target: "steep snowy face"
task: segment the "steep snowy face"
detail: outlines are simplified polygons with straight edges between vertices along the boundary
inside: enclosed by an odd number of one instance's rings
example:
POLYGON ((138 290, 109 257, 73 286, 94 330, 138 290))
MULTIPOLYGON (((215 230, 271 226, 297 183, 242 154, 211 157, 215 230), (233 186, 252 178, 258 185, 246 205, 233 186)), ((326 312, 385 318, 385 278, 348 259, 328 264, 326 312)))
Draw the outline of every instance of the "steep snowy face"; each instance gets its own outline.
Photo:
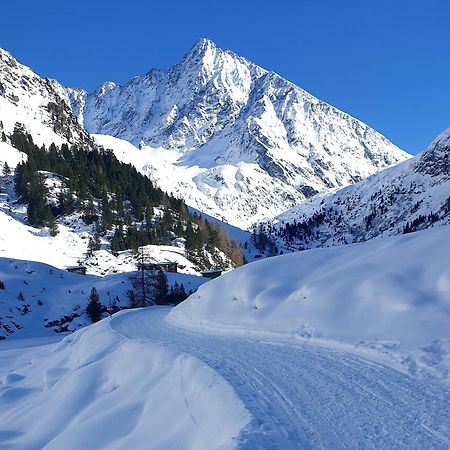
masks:
POLYGON ((448 128, 435 139, 428 149, 426 149, 414 163, 414 171, 421 174, 433 177, 434 181, 438 183, 449 180, 450 174, 450 128, 448 128))
MULTIPOLYGON (((191 180, 201 193, 209 192, 208 199, 218 207, 230 186, 239 185, 240 179, 227 179, 230 165, 236 167, 241 163, 253 165, 255 172, 249 179, 249 186, 261 179, 260 172, 284 188, 269 203, 273 206, 267 210, 267 197, 254 195, 254 191, 241 186, 239 190, 240 199, 238 212, 232 202, 226 205, 225 218, 234 224, 247 227, 254 221, 280 213, 288 206, 295 205, 317 192, 354 183, 386 167, 408 158, 408 154, 399 149, 370 127, 345 113, 323 102, 276 74, 268 71, 227 50, 220 49, 211 41, 202 38, 181 61, 167 72, 152 70, 144 76, 135 78, 123 86, 108 82, 90 94, 77 90, 69 90, 73 111, 90 133, 107 134, 129 141, 137 146, 170 150, 173 165, 180 167, 197 167, 203 170, 204 175, 191 180), (216 184, 224 195, 216 196, 216 184), (213 187, 209 181, 213 178, 217 181, 213 187)), ((186 196, 190 194, 180 187, 181 195, 186 196)), ((165 178, 170 178, 173 172, 169 170, 165 178)), ((203 204, 195 203, 195 207, 202 209, 203 204)), ((208 212, 215 215, 212 207, 208 212)))
POLYGON ((29 68, 19 63, 7 52, 0 48, 0 130, 11 135, 17 123, 23 129, 30 134, 38 145, 54 142, 60 144, 64 142, 77 143, 89 142, 90 138, 73 115, 68 97, 65 89, 57 81, 39 77, 29 68))
POLYGON ((343 189, 317 196, 275 218, 272 222, 265 225, 269 232, 281 245, 289 250, 328 246, 363 241, 379 236, 388 236, 416 231, 434 226, 450 224, 450 128, 444 132, 426 149, 420 154, 409 160, 380 172, 356 184, 343 189))

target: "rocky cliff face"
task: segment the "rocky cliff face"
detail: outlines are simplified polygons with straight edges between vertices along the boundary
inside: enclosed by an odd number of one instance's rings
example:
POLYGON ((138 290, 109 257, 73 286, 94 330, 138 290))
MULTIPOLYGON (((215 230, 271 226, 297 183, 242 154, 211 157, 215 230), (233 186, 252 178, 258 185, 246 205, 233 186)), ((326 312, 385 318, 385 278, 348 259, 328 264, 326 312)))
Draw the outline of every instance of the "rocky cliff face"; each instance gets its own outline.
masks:
POLYGON ((70 103, 65 90, 57 81, 46 78, 42 78, 36 74, 29 68, 19 63, 7 52, 0 48, 0 119, 2 131, 11 135, 17 123, 24 130, 31 134, 36 143, 49 145, 52 141, 59 144, 63 142, 76 143, 86 143, 91 142, 89 135, 80 125, 72 113, 70 103))

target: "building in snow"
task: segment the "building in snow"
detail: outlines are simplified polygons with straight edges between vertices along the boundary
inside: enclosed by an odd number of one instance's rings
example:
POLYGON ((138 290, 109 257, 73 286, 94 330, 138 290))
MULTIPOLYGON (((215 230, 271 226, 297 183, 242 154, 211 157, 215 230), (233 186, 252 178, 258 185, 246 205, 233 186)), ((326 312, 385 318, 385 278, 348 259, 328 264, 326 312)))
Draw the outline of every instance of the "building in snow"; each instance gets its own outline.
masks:
POLYGON ((157 262, 153 263, 145 262, 143 263, 139 263, 138 265, 138 269, 141 270, 159 271, 168 272, 177 272, 178 267, 178 263, 176 262, 157 262))
POLYGON ((71 266, 66 268, 67 271, 72 273, 76 273, 82 275, 86 275, 86 267, 84 266, 71 266))
POLYGON ((214 268, 212 269, 211 269, 201 272, 202 276, 206 278, 213 279, 218 277, 221 276, 222 272, 222 270, 214 268))

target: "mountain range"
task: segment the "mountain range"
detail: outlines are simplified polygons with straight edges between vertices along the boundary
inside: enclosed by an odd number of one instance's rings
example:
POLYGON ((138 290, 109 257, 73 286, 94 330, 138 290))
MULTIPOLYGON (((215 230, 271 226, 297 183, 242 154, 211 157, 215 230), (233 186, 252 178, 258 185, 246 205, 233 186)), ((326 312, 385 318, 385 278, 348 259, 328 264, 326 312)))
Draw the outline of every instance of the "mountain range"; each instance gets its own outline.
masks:
MULTIPOLYGON (((116 140, 107 138, 109 148, 123 154, 124 145, 128 150, 122 158, 134 164, 164 190, 184 198, 189 205, 236 226, 247 228, 257 221, 275 216, 319 192, 352 184, 410 156, 367 125, 317 98, 278 75, 215 45, 211 40, 200 39, 180 62, 167 71, 153 69, 143 76, 138 76, 123 85, 107 82, 90 94, 81 89, 66 88, 54 80, 44 79, 19 63, 5 51, 1 52, 0 118, 4 129, 11 131, 17 121, 38 141, 49 140, 87 144, 90 138, 89 134, 113 136, 116 140)), ((100 135, 97 142, 105 144, 100 135)))

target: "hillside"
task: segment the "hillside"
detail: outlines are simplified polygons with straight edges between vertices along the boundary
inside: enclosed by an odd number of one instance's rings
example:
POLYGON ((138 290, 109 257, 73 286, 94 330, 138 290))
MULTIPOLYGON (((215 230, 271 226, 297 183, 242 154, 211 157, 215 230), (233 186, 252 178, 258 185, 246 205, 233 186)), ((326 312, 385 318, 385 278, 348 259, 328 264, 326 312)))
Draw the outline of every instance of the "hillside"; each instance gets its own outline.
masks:
POLYGON ((134 449, 146 448, 163 449, 175 448, 188 450, 192 448, 225 449, 233 448, 236 437, 250 420, 247 410, 230 385, 219 375, 199 359, 164 346, 128 339, 112 328, 109 319, 82 330, 54 345, 29 348, 19 348, 26 340, 3 343, 0 349, 0 401, 4 407, 0 411, 0 422, 3 428, 0 432, 1 445, 5 448, 17 448, 78 449, 82 448, 111 449, 120 447, 134 449))
POLYGON ((450 128, 438 136, 432 144, 420 154, 396 166, 373 175, 367 179, 346 188, 314 197, 304 203, 289 210, 269 222, 262 224, 261 230, 273 240, 282 251, 301 250, 306 248, 325 247, 363 241, 377 237, 383 237, 416 231, 450 223, 450 128))
POLYGON ((66 100, 67 95, 64 88, 55 80, 40 77, 28 67, 20 63, 7 51, 0 49, 0 133, 12 134, 17 124, 26 132, 32 135, 35 142, 39 145, 48 145, 53 142, 58 145, 65 143, 89 144, 91 140, 88 134, 78 123, 73 115, 69 104, 66 100))
MULTIPOLYGON (((133 289, 131 278, 134 267, 129 268, 127 272, 100 277, 89 275, 85 276, 71 273, 46 264, 9 258, 0 258, 0 328, 0 340, 14 338, 38 338, 55 336, 55 332, 66 334, 77 330, 92 323, 86 312, 90 292, 92 288, 96 288, 107 316, 107 308, 112 307, 111 312, 130 307, 128 292, 133 289)), ((167 273, 169 287, 182 284, 186 292, 194 291, 207 280, 201 277, 179 273, 167 273)))
POLYGON ((6 256, 21 257, 21 249, 39 255, 43 244, 48 243, 50 250, 60 248, 61 252, 52 259, 51 252, 45 252, 37 260, 51 263, 61 267, 68 259, 82 261, 97 273, 105 274, 109 271, 128 270, 130 265, 136 267, 131 253, 145 246, 150 259, 163 256, 163 260, 174 259, 187 269, 187 273, 197 273, 201 270, 216 266, 226 269, 244 263, 239 243, 228 237, 224 228, 216 221, 211 223, 196 214, 191 214, 183 201, 163 192, 132 166, 121 162, 110 152, 102 149, 81 148, 64 144, 59 149, 52 143, 49 148, 35 146, 30 135, 25 135, 16 130, 3 144, 4 162, 2 168, 3 176, 0 180, 0 188, 4 193, 0 199, 0 219, 11 232, 11 236, 24 236, 23 240, 5 240, 6 256))
POLYGON ((168 316, 169 324, 208 333, 268 338, 282 338, 289 341, 322 345, 329 348, 340 348, 381 358, 386 362, 416 375, 432 373, 448 380, 450 376, 450 313, 448 306, 450 291, 450 256, 449 225, 434 229, 357 244, 321 249, 316 249, 270 258, 244 266, 204 285, 186 301, 171 311, 168 316))

